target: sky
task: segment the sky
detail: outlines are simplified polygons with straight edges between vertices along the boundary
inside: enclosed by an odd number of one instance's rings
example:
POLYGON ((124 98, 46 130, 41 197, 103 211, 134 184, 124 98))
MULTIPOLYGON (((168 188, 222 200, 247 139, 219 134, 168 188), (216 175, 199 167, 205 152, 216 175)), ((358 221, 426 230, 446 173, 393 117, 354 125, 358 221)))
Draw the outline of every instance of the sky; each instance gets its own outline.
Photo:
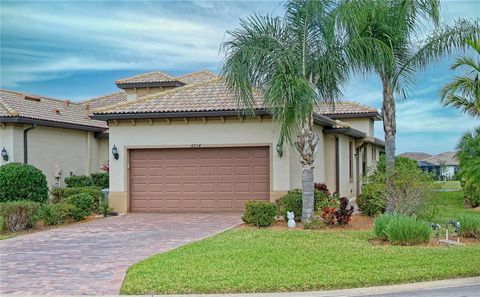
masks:
MULTIPOLYGON (((203 69, 218 72, 222 57, 219 45, 228 38, 227 31, 238 27, 239 19, 247 17, 253 13, 279 15, 283 13, 284 2, 273 1, 48 1, 0 1, 0 88, 78 101, 118 91, 114 80, 150 71, 162 71, 175 75, 203 69)), ((480 122, 452 108, 442 107, 439 102, 439 92, 442 86, 451 80, 456 73, 448 69, 456 56, 452 56, 441 60, 418 73, 406 100, 397 100, 397 153, 419 151, 433 154, 453 150, 464 132, 478 126, 480 122)), ((379 80, 374 74, 364 75, 353 75, 344 89, 342 98, 381 108, 382 88, 379 80)), ((480 0, 465 1, 446 1, 442 3, 442 20, 450 23, 457 18, 480 18, 480 0)), ((377 122, 375 129, 376 137, 383 138, 382 122, 377 122)))

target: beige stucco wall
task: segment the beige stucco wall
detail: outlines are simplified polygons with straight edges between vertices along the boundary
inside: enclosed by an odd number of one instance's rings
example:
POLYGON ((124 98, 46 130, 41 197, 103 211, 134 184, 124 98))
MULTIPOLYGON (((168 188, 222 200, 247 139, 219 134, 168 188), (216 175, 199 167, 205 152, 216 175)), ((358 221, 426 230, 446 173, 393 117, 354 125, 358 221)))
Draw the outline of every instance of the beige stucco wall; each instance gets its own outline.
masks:
POLYGON ((4 148, 6 149, 9 159, 8 161, 4 161, 3 158, 0 158, 0 166, 9 162, 23 162, 23 125, 16 125, 10 124, 8 125, 4 125, 0 126, 0 151, 4 148))
POLYGON ((341 119, 341 121, 346 123, 351 126, 351 127, 363 132, 366 133, 366 136, 374 137, 374 128, 375 122, 373 119, 369 118, 354 118, 350 119, 341 119))
MULTIPOLYGON (((72 175, 82 175, 100 171, 100 167, 103 162, 108 159, 108 139, 95 139, 93 132, 49 127, 39 126, 28 132, 28 163, 40 169, 46 175, 49 186, 57 185, 64 186, 64 178, 72 175)), ((23 162, 23 130, 32 125, 16 125, 6 124, 4 128, 0 127, 0 149, 5 147, 9 155, 9 162, 23 162)), ((2 164, 6 163, 2 158, 2 164)))
MULTIPOLYGON (((273 201, 290 189, 299 185, 301 180, 297 181, 289 175, 294 170, 301 173, 301 165, 298 161, 294 163, 296 168, 292 169, 290 160, 297 158, 292 148, 285 144, 284 155, 280 158, 275 149, 278 139, 278 126, 269 119, 258 120, 252 119, 241 121, 235 118, 226 118, 224 123, 219 119, 208 118, 206 124, 202 119, 194 120, 190 119, 187 124, 183 119, 171 120, 170 125, 163 119, 154 120, 151 125, 148 121, 137 121, 133 124, 129 121, 119 122, 118 126, 111 124, 109 129, 110 139, 110 151, 114 144, 118 148, 120 155, 118 160, 110 160, 110 204, 118 211, 126 212, 128 208, 127 202, 128 184, 128 149, 139 148, 191 147, 192 144, 198 144, 203 147, 230 146, 244 146, 253 145, 270 146, 270 158, 271 162, 270 175, 270 184, 271 200, 273 201)), ((298 173, 294 173, 299 177, 298 173)))

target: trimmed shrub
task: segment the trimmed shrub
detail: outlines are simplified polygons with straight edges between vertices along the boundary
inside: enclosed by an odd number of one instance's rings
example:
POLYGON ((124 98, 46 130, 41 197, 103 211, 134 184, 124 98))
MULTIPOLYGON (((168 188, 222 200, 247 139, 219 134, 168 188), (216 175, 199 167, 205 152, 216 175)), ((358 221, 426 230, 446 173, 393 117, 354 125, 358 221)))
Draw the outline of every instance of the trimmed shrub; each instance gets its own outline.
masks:
MULTIPOLYGON (((288 193, 280 198, 276 200, 279 210, 279 214, 287 220, 286 216, 287 212, 294 212, 295 217, 295 221, 300 221, 301 219, 303 204, 302 197, 302 193, 300 189, 295 189, 288 191, 288 193)), ((319 211, 326 207, 338 207, 338 200, 332 196, 328 196, 325 192, 314 189, 314 210, 319 211)))
POLYGON ((80 175, 82 176, 77 176, 73 175, 75 176, 68 177, 64 179, 65 183, 67 187, 87 187, 95 185, 93 183, 93 182, 92 178, 90 176, 80 175))
POLYGON ((381 191, 385 189, 385 184, 375 183, 377 182, 372 182, 364 185, 362 194, 357 196, 356 201, 360 211, 364 214, 373 217, 382 213, 386 211, 386 200, 381 191))
POLYGON ((62 224, 72 217, 72 213, 74 210, 74 206, 70 204, 66 203, 57 203, 55 204, 49 204, 42 206, 39 210, 39 220, 43 221, 45 225, 49 225, 50 226, 55 225, 62 224))
POLYGON ((406 245, 414 245, 429 242, 432 230, 429 224, 419 220, 414 217, 398 214, 383 214, 376 219, 375 222, 374 232, 377 237, 382 240, 388 240, 391 244, 406 245))
POLYGON ((58 188, 54 188, 50 189, 50 196, 51 194, 50 202, 53 203, 60 203, 65 197, 65 188, 61 188, 57 187, 58 188))
POLYGON ((108 201, 102 201, 99 206, 98 211, 98 213, 104 216, 105 217, 107 217, 110 212, 112 212, 113 209, 110 207, 108 201))
POLYGON ((103 193, 100 188, 94 187, 73 187, 71 188, 64 188, 63 191, 64 198, 67 198, 73 195, 82 194, 87 194, 93 197, 94 199, 94 203, 92 209, 93 210, 97 209, 100 203, 103 199, 103 193))
POLYGON ((245 223, 255 225, 261 227, 265 226, 269 226, 275 222, 275 219, 278 213, 277 205, 273 203, 265 201, 256 201, 252 200, 247 202, 245 206, 244 215, 243 213, 242 219, 245 223))
POLYGON ((479 207, 480 205, 480 184, 476 184, 468 182, 464 184, 464 195, 467 202, 473 207, 479 207))
POLYGON ((71 212, 72 217, 75 221, 79 221, 84 219, 88 216, 92 214, 92 213, 95 208, 94 202, 94 198, 90 195, 85 193, 79 193, 81 194, 76 194, 65 198, 65 202, 74 206, 71 212))
POLYGON ((104 189, 109 188, 109 174, 107 173, 92 173, 90 176, 95 187, 99 187, 100 189, 104 189))
POLYGON ((35 226, 38 219, 38 211, 40 204, 36 202, 28 201, 23 201, 13 201, 5 202, 0 204, 0 215, 4 221, 3 225, 3 230, 9 232, 16 232, 29 229, 35 226))
POLYGON ((476 215, 472 215, 470 216, 464 216, 460 217, 458 221, 460 222, 460 232, 461 236, 468 238, 480 238, 480 216, 476 215))
POLYGON ((40 170, 31 165, 18 163, 10 163, 5 165, 0 166, 0 202, 14 201, 19 200, 28 200, 42 203, 48 200, 48 189, 46 177, 40 170))

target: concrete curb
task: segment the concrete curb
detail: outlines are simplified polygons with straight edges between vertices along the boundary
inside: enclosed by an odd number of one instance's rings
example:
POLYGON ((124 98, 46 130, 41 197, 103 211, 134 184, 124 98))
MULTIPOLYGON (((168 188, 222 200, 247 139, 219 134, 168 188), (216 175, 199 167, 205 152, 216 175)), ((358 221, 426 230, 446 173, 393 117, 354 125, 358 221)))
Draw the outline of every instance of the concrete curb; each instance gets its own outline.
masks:
POLYGON ((267 293, 256 293, 234 294, 201 294, 179 295, 149 295, 147 296, 166 297, 284 297, 288 296, 311 297, 347 297, 372 296, 382 294, 396 293, 409 292, 413 292, 421 290, 436 289, 459 287, 477 285, 480 287, 480 277, 470 277, 472 278, 453 279, 436 281, 402 284, 388 286, 384 286, 360 288, 323 291, 305 292, 289 292, 267 293))

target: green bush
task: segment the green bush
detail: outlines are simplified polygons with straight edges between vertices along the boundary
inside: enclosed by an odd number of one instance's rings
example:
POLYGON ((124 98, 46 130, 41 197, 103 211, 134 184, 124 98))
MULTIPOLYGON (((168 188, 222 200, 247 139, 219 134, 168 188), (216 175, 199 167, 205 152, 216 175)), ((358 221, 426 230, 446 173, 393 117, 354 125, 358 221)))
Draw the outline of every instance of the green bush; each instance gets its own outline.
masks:
POLYGON ((0 166, 0 202, 14 201, 19 200, 28 200, 42 203, 48 200, 48 189, 46 177, 40 170, 31 165, 18 163, 11 163, 0 166))
POLYGON ((265 201, 257 201, 253 200, 246 202, 245 209, 243 214, 242 219, 245 223, 254 225, 262 227, 265 226, 269 226, 275 222, 275 219, 278 213, 277 204, 265 201))
POLYGON ((54 188, 50 189, 50 196, 51 194, 50 202, 53 203, 60 203, 65 197, 65 188, 61 188, 57 187, 59 188, 54 188))
POLYGON ((67 187, 87 187, 95 185, 93 183, 93 182, 92 178, 90 176, 80 175, 82 176, 77 176, 73 175, 75 176, 68 177, 64 180, 67 187))
MULTIPOLYGON (((295 217, 295 221, 300 221, 301 219, 303 204, 302 197, 302 193, 300 189, 295 189, 288 191, 288 193, 280 198, 276 201, 279 210, 279 214, 287 221, 287 212, 294 212, 295 217)), ((338 207, 338 199, 335 197, 329 197, 325 192, 315 189, 314 192, 314 210, 319 211, 326 207, 338 207)))
POLYGON ((385 188, 385 184, 378 183, 372 182, 374 183, 365 184, 363 188, 362 194, 357 196, 356 201, 360 211, 364 214, 372 217, 385 212, 386 206, 386 200, 382 192, 385 188))
POLYGON ((2 217, 3 223, 3 231, 12 232, 16 232, 26 230, 34 227, 38 219, 38 211, 40 204, 36 202, 18 200, 20 201, 12 201, 0 203, 0 217, 2 217))
POLYGON ((103 189, 109 188, 109 174, 107 173, 92 173, 90 176, 92 180, 94 186, 103 189))
POLYGON ((109 205, 108 201, 102 201, 99 206, 98 211, 98 213, 104 215, 102 216, 107 217, 110 212, 112 212, 112 209, 109 205))
POLYGON ((65 202, 74 206, 71 213, 72 217, 75 221, 79 221, 84 219, 88 216, 92 214, 92 213, 95 208, 94 199, 91 195, 84 193, 79 193, 81 194, 76 194, 65 198, 65 202))
POLYGON ((73 195, 82 194, 87 194, 93 197, 94 198, 94 202, 92 210, 97 209, 100 203, 103 199, 103 193, 100 188, 94 187, 74 187, 70 188, 64 188, 63 191, 64 198, 67 198, 73 195))
POLYGON ((391 244, 408 245, 414 245, 428 242, 432 232, 429 224, 419 220, 414 217, 398 214, 383 214, 375 220, 374 232, 377 237, 382 240, 388 240, 391 244))
POLYGON ((460 222, 460 232, 461 236, 469 238, 480 238, 480 216, 478 215, 472 215, 470 216, 464 216, 460 217, 458 221, 460 222))
POLYGON ((313 219, 305 223, 303 227, 307 230, 317 230, 324 229, 326 226, 326 224, 321 220, 315 217, 313 219))
POLYGON ((473 207, 479 207, 480 205, 480 184, 476 184, 468 182, 464 184, 464 195, 467 202, 473 207))
POLYGON ((61 224, 65 223, 68 219, 72 218, 72 214, 75 210, 73 205, 66 203, 60 203, 43 205, 39 210, 39 214, 38 218, 43 221, 45 225, 49 225, 49 226, 61 224))

